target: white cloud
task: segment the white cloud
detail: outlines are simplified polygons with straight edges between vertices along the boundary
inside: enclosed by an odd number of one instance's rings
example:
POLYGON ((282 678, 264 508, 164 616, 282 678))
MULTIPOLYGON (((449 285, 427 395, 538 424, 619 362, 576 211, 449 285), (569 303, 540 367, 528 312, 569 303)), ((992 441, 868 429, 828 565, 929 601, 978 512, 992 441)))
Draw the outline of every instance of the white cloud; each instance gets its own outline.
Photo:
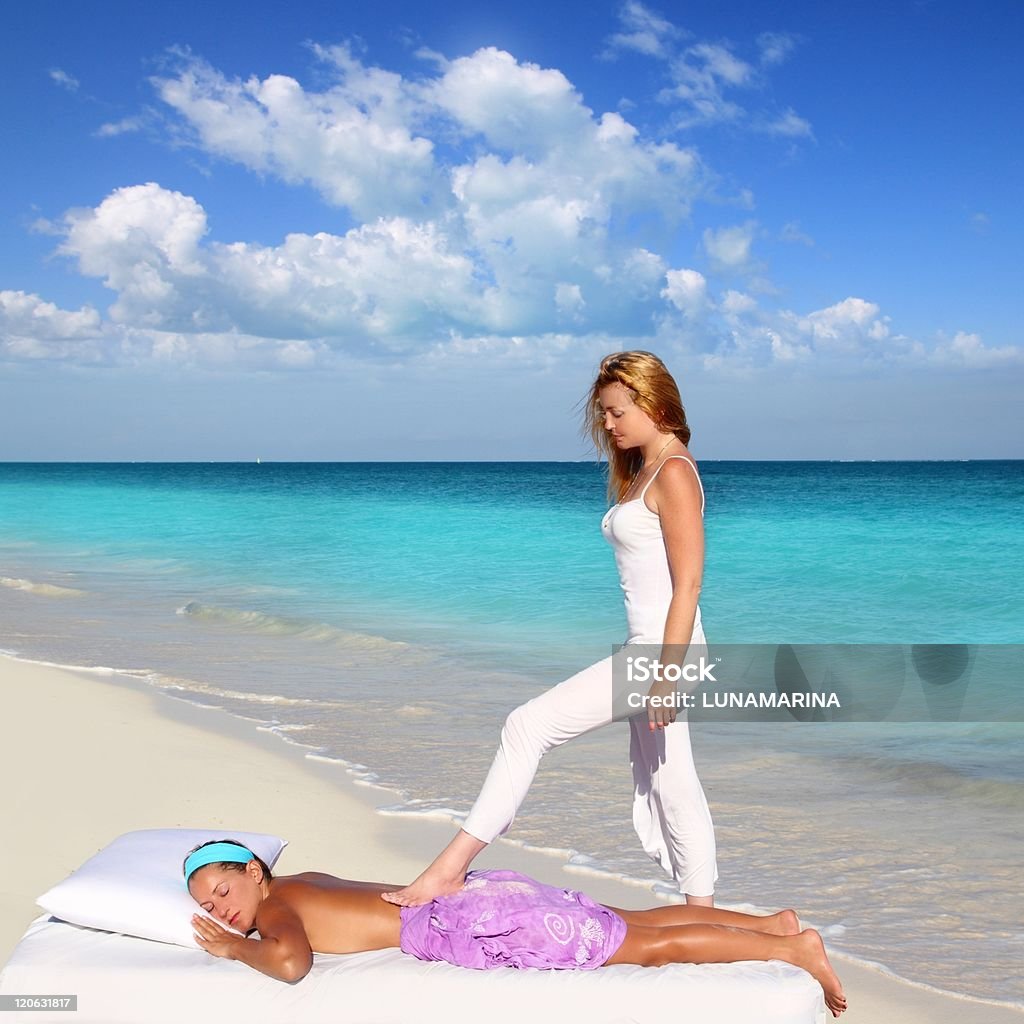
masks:
POLYGON ((722 44, 698 43, 687 48, 671 62, 672 86, 661 92, 662 101, 674 101, 682 105, 676 121, 679 127, 741 120, 745 113, 742 106, 724 96, 727 89, 749 85, 753 77, 753 68, 722 44))
POLYGON ((691 320, 697 318, 706 310, 708 303, 706 278, 700 272, 690 269, 679 269, 666 272, 666 286, 660 294, 691 320))
POLYGON ((409 333, 436 329, 439 324, 477 323, 484 314, 471 260, 450 250, 436 226, 394 217, 352 229, 343 236, 290 234, 280 246, 268 247, 244 243, 202 243, 208 229, 205 211, 193 198, 150 184, 118 189, 93 210, 72 210, 65 220, 66 236, 59 251, 76 259, 83 274, 100 277, 118 296, 109 313, 116 323, 179 333, 231 331, 282 339, 365 336, 403 338, 409 333))
POLYGON ((76 78, 60 68, 51 68, 48 73, 52 81, 58 85, 72 92, 77 91, 80 85, 79 81, 76 78))
POLYGON ((941 365, 948 365, 974 369, 989 369, 1013 366, 1024 366, 1024 349, 1018 346, 986 347, 977 333, 961 332, 956 333, 953 339, 939 344, 931 355, 931 360, 941 365))
POLYGON ((772 118, 755 123, 756 129, 767 134, 789 138, 813 138, 813 132, 810 122, 796 114, 793 108, 789 108, 782 113, 772 118))
POLYGON ((636 52, 665 61, 670 84, 660 91, 658 98, 673 107, 672 125, 677 129, 726 123, 741 126, 763 133, 793 139, 814 137, 810 123, 789 107, 781 113, 753 112, 736 98, 736 92, 763 90, 767 82, 767 72, 786 61, 797 44, 797 36, 783 32, 764 32, 755 41, 757 55, 753 62, 740 55, 732 44, 702 40, 683 45, 681 41, 693 36, 636 0, 628 0, 620 10, 619 18, 622 30, 608 37, 602 57, 613 58, 623 51, 636 52))
POLYGON ((720 310, 728 317, 738 317, 752 312, 757 306, 757 301, 750 295, 731 289, 725 292, 719 305, 720 310))
POLYGON ((581 320, 583 311, 586 303, 579 285, 559 282, 555 290, 555 305, 560 315, 570 319, 581 320))
POLYGON ((631 51, 658 58, 664 58, 669 55, 672 42, 683 34, 670 22, 636 0, 627 0, 620 9, 619 18, 622 31, 609 36, 603 56, 613 57, 621 51, 631 51))
POLYGON ((669 63, 672 85, 662 90, 658 99, 675 106, 674 125, 680 129, 723 123, 741 126, 766 134, 793 139, 814 137, 811 124, 789 107, 780 114, 753 111, 733 97, 740 91, 751 92, 764 89, 766 82, 766 70, 784 60, 792 46, 791 37, 778 34, 764 34, 757 40, 761 51, 759 63, 755 65, 739 56, 731 47, 721 43, 698 42, 683 49, 669 63))
POLYGON ((1024 365, 1024 349, 1018 346, 986 347, 978 335, 960 332, 953 338, 931 346, 893 331, 890 319, 875 302, 852 296, 828 307, 803 314, 787 309, 761 309, 751 296, 728 289, 714 308, 717 314, 704 318, 705 342, 701 348, 704 368, 724 372, 742 372, 775 364, 788 365, 800 363, 844 369, 854 373, 870 367, 962 368, 975 370, 1024 365))
POLYGON ((276 371, 303 371, 332 364, 332 353, 329 347, 321 342, 300 340, 284 341, 246 334, 236 330, 191 333, 122 327, 119 331, 120 361, 141 365, 163 365, 192 368, 265 370, 276 371))
POLYGON ((861 353, 863 349, 884 341, 889 337, 888 317, 883 317, 877 304, 855 297, 850 297, 832 306, 815 312, 796 320, 796 327, 800 334, 811 339, 818 351, 830 351, 836 353, 861 353))
POLYGON ((100 330, 100 316, 95 309, 84 305, 79 311, 62 310, 34 294, 21 291, 0 290, 0 330, 5 335, 28 335, 40 339, 61 340, 94 337, 100 330))
POLYGON ((755 222, 747 222, 746 224, 718 229, 706 229, 703 233, 703 245, 715 269, 727 271, 738 271, 747 268, 750 263, 752 245, 756 226, 755 222))
POLYGON ((499 150, 516 152, 527 156, 547 152, 563 144, 570 144, 591 126, 593 113, 584 106, 579 95, 561 72, 529 63, 520 63, 509 53, 489 47, 448 63, 443 75, 424 89, 426 97, 454 119, 463 131, 479 135, 499 150))
POLYGON ((653 322, 665 269, 659 256, 641 248, 612 242, 607 234, 607 203, 598 196, 588 203, 550 172, 534 183, 529 165, 511 166, 496 160, 465 169, 464 220, 413 221, 407 218, 382 218, 339 235, 293 233, 276 246, 209 241, 206 212, 194 198, 150 184, 117 189, 94 209, 69 211, 59 252, 76 260, 81 273, 101 279, 117 295, 108 313, 113 324, 180 335, 230 332, 281 340, 325 340, 333 345, 408 350, 453 333, 541 333, 566 325, 581 333, 653 322), (505 180, 523 175, 518 194, 505 180))
POLYGON ((760 54, 760 63, 764 66, 773 66, 783 63, 788 57, 796 45, 797 39, 793 34, 781 32, 764 32, 758 36, 756 41, 760 54))
POLYGON ((58 251, 76 258, 82 274, 103 278, 105 285, 119 294, 109 313, 114 321, 142 326, 160 326, 168 322, 201 320, 203 310, 192 305, 196 295, 183 295, 178 283, 190 279, 200 286, 205 285, 205 266, 198 246, 207 229, 205 212, 193 198, 149 184, 118 189, 95 209, 70 210, 65 219, 65 238, 58 251))
POLYGON ((85 305, 77 311, 64 310, 32 293, 4 289, 0 294, 0 357, 31 360, 42 359, 95 359, 100 346, 93 344, 102 337, 101 315, 94 309, 85 305))
MULTIPOLYGON (((94 208, 72 210, 45 229, 62 237, 58 251, 114 294, 105 320, 95 309, 61 310, 37 296, 5 291, 0 324, 4 356, 302 369, 325 364, 342 352, 381 358, 472 351, 521 353, 529 349, 670 337, 720 366, 808 360, 943 362, 977 367, 1013 358, 1016 349, 987 349, 975 335, 961 334, 932 348, 895 333, 877 304, 855 297, 806 314, 758 304, 779 295, 752 257, 757 222, 705 229, 706 273, 668 265, 694 202, 707 193, 711 176, 693 150, 652 138, 618 112, 594 113, 561 71, 521 62, 494 47, 451 61, 433 54, 430 72, 415 80, 363 64, 345 47, 313 47, 331 79, 318 93, 285 76, 237 80, 187 56, 156 85, 197 146, 288 182, 304 182, 352 212, 355 225, 345 233, 290 233, 274 245, 214 238, 205 209, 195 198, 151 183, 116 189, 94 208), (744 274, 744 291, 716 289, 744 274)), ((724 90, 756 87, 763 72, 721 44, 696 43, 684 51, 693 99, 724 100, 724 90)), ((761 66, 778 63, 784 43, 761 39, 761 66)), ((784 240, 813 244, 794 221, 781 230, 784 240)), ((107 135, 131 128, 127 119, 108 126, 107 135)), ((657 17, 637 4, 632 15, 657 17)))
POLYGON ((129 116, 115 122, 107 122, 101 125, 95 133, 97 137, 104 138, 114 137, 139 131, 145 126, 145 119, 141 116, 129 116))
POLYGON ((153 80, 161 99, 183 117, 197 145, 214 155, 232 159, 253 170, 273 172, 288 183, 310 183, 332 204, 346 206, 361 220, 380 216, 421 214, 435 203, 440 183, 435 171, 432 141, 413 132, 407 123, 413 103, 400 76, 361 65, 343 46, 317 52, 334 67, 340 81, 322 93, 306 92, 295 79, 282 75, 242 80, 229 78, 202 61, 186 58, 175 76, 153 80))

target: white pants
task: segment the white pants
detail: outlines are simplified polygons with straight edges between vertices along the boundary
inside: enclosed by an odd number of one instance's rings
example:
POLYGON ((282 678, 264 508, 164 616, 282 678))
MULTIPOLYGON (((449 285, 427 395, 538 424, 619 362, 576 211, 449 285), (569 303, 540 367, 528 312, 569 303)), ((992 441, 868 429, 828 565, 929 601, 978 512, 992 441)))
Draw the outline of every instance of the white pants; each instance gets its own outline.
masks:
MULTIPOLYGON (((681 893, 697 896, 711 896, 717 876, 715 839, 710 811, 694 765, 685 712, 666 728, 650 732, 645 714, 630 719, 630 757, 634 782, 633 822, 644 849, 677 883, 681 893)), ((532 782, 542 756, 553 747, 612 722, 612 656, 580 672, 511 712, 502 730, 500 746, 481 791, 462 829, 487 844, 508 830, 532 782)), ((690 644, 706 644, 701 623, 697 623, 690 644)))

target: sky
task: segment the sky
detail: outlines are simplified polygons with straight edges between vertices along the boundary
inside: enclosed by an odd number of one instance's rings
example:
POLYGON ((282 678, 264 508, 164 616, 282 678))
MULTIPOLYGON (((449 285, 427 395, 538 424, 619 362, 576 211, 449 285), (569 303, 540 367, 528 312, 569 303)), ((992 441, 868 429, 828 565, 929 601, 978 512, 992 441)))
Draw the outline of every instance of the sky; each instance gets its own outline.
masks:
POLYGON ((601 3, 332 2, 74 3, 39 0, 10 11, 1 47, 9 84, 0 98, 5 134, 0 224, 0 460, 574 460, 594 457, 580 430, 580 404, 603 354, 628 349, 655 351, 678 379, 697 459, 919 459, 1022 458, 1024 127, 1024 4, 912 0, 844 5, 796 2, 601 3))

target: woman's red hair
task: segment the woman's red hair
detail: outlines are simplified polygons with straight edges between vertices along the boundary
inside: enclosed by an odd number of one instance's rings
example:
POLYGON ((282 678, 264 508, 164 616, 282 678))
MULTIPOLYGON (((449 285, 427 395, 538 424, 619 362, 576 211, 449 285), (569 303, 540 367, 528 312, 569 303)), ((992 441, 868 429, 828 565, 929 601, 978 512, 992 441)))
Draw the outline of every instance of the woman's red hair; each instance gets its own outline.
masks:
POLYGON ((684 445, 688 445, 691 435, 677 385, 662 361, 652 353, 644 351, 628 351, 610 354, 602 360, 597 376, 585 401, 584 428, 590 435, 598 451, 606 457, 609 465, 608 496, 619 502, 642 465, 643 457, 639 449, 619 450, 604 427, 604 413, 599 400, 600 391, 609 385, 618 383, 627 390, 635 404, 649 416, 661 431, 674 434, 684 445))

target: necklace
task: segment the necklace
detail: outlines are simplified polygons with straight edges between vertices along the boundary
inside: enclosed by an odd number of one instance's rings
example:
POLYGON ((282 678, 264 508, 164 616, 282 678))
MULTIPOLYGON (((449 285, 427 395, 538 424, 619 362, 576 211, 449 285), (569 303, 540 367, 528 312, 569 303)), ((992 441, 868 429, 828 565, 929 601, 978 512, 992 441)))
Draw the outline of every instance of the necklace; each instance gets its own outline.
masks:
POLYGON ((650 463, 645 463, 640 466, 626 491, 623 496, 623 501, 632 492, 644 470, 657 463, 663 453, 671 444, 676 438, 674 434, 666 443, 655 457, 650 463))

